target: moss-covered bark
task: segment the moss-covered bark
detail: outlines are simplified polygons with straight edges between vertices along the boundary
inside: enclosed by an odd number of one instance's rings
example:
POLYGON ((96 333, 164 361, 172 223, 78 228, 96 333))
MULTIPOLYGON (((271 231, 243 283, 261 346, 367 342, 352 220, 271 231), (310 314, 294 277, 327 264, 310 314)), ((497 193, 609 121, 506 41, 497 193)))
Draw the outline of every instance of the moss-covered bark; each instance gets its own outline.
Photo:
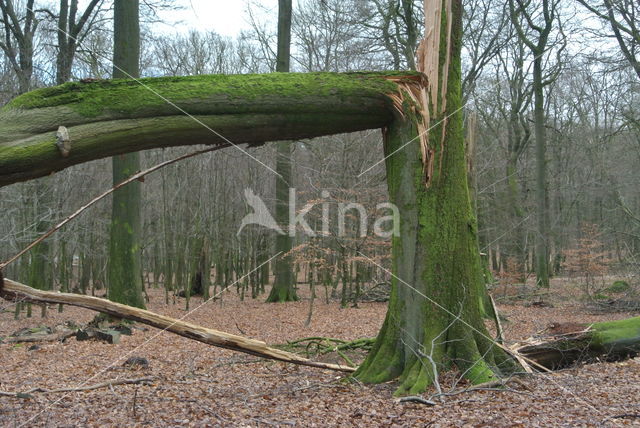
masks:
MULTIPOLYGON (((108 268, 108 297, 112 301, 144 309, 145 305, 142 293, 142 276, 140 238, 142 230, 141 212, 140 208, 141 198, 140 182, 133 182, 118 190, 113 199, 108 268)), ((117 184, 139 170, 139 159, 124 156, 117 160, 118 166, 113 168, 113 183, 117 184)))
POLYGON ((285 234, 278 234, 275 238, 275 248, 276 252, 281 254, 274 260, 274 282, 266 302, 281 302, 294 301, 298 300, 294 285, 295 285, 295 276, 292 264, 292 256, 288 254, 291 250, 293 245, 293 239, 289 233, 289 189, 292 185, 292 159, 291 146, 283 142, 277 143, 277 155, 276 170, 281 176, 276 178, 276 202, 275 217, 285 234))
POLYGON ((273 73, 262 75, 227 76, 223 75, 140 79, 140 83, 130 80, 99 81, 87 83, 77 82, 31 92, 17 98, 0 110, 0 186, 43 176, 76 164, 99 158, 159 147, 199 144, 221 144, 227 139, 236 144, 261 144, 267 141, 299 139, 383 127, 392 121, 390 94, 397 92, 397 84, 387 79, 392 73, 273 73), (68 156, 64 157, 56 145, 56 133, 59 126, 67 127, 71 146, 68 156))
MULTIPOLYGON (((389 193, 400 212, 400 236, 393 240, 393 272, 392 291, 386 318, 373 349, 355 375, 364 382, 382 382, 398 378, 400 382, 397 394, 411 394, 423 392, 433 381, 438 372, 455 363, 465 377, 476 383, 489 381, 504 371, 512 370, 514 365, 501 349, 495 346, 483 324, 481 303, 484 284, 477 240, 477 226, 471 206, 466 171, 461 90, 460 45, 461 3, 454 0, 452 18, 456 20, 450 48, 453 52, 449 65, 446 98, 446 110, 431 120, 437 124, 430 132, 429 144, 433 158, 433 172, 428 186, 426 186, 417 128, 410 106, 405 106, 404 117, 399 117, 387 130, 385 144, 389 193)), ((448 62, 441 59, 440 66, 448 62)))

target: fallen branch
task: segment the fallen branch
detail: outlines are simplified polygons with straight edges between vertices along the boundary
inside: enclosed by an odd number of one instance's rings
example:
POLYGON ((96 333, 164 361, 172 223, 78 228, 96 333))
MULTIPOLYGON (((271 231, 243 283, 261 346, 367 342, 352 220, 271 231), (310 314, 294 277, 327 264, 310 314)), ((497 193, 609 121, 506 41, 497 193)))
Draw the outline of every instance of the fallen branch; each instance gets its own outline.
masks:
POLYGON ((72 387, 53 389, 47 389, 39 387, 33 388, 27 391, 21 392, 10 392, 0 391, 0 396, 14 397, 17 398, 28 399, 32 398, 31 394, 36 393, 53 393, 76 392, 93 390, 111 386, 131 384, 146 384, 153 381, 156 378, 150 377, 144 377, 146 378, 130 379, 116 379, 92 385, 76 387, 72 387))
POLYGON ((68 330, 61 333, 55 333, 43 335, 41 334, 35 334, 31 335, 19 336, 5 338, 2 342, 7 343, 31 343, 54 342, 61 342, 75 335, 77 333, 74 331, 68 330))
POLYGON ((375 338, 362 338, 347 342, 347 341, 340 339, 321 337, 308 337, 288 342, 283 348, 288 349, 303 348, 307 358, 318 355, 324 355, 333 352, 337 353, 346 363, 349 367, 356 367, 356 364, 346 355, 344 351, 360 349, 364 349, 369 350, 375 341, 375 338), (303 342, 307 342, 306 346, 303 342))
POLYGON ((44 303, 63 304, 80 307, 96 311, 119 318, 137 321, 194 340, 214 346, 262 357, 300 365, 345 372, 354 372, 355 368, 334 364, 311 361, 295 354, 270 347, 264 342, 230 334, 154 313, 150 311, 137 308, 86 295, 38 290, 0 276, 0 297, 13 301, 20 300, 38 303, 44 303))
POLYGON ((504 391, 522 393, 519 391, 507 388, 508 383, 515 383, 530 392, 531 388, 523 381, 517 377, 511 377, 504 379, 500 379, 483 383, 470 386, 471 387, 457 389, 450 392, 437 393, 429 397, 432 399, 442 397, 449 397, 476 391, 504 391))
POLYGON ((500 344, 504 344, 504 337, 502 325, 500 320, 500 316, 497 309, 495 302, 492 296, 488 295, 492 307, 492 311, 496 328, 496 341, 500 343, 500 344))
POLYGON ((434 402, 423 398, 424 397, 416 396, 406 396, 408 397, 403 397, 398 399, 397 402, 400 403, 410 402, 415 403, 427 405, 431 406, 435 406, 437 403, 434 402))

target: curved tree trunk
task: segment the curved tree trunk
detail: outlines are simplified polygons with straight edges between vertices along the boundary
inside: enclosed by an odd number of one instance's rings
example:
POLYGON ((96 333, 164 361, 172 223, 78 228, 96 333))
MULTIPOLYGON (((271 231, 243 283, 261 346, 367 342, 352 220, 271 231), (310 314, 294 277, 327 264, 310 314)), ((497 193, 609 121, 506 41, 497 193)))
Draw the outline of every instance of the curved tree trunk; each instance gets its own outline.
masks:
POLYGON ((110 156, 154 148, 200 144, 221 144, 230 141, 236 144, 261 144, 267 141, 299 139, 385 127, 392 121, 393 104, 389 95, 398 93, 398 86, 393 80, 419 80, 419 73, 330 73, 246 75, 222 75, 139 79, 140 83, 129 80, 78 82, 33 91, 15 99, 0 110, 0 186, 44 176, 76 164, 110 156), (60 126, 65 127, 68 138, 57 132, 60 126))

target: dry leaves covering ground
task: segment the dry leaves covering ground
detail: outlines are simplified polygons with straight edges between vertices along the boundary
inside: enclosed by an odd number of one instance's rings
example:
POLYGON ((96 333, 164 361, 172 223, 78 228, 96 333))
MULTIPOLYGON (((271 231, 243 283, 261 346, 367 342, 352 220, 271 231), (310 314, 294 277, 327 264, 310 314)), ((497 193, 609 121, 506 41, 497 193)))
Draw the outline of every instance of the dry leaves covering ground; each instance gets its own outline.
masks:
MULTIPOLYGON (((119 345, 69 340, 65 343, 45 343, 30 351, 30 345, 0 344, 0 390, 17 392, 39 387, 50 389, 88 385, 119 378, 155 377, 149 385, 121 385, 91 391, 48 394, 34 393, 32 399, 0 397, 0 426, 15 427, 49 426, 54 427, 77 426, 337 426, 432 427, 469 426, 547 427, 552 426, 611 426, 640 424, 640 358, 618 363, 599 363, 545 375, 540 374, 525 379, 525 385, 514 384, 507 390, 462 392, 447 396, 434 407, 411 403, 399 403, 392 398, 394 384, 368 385, 346 382, 339 373, 268 361, 208 346, 164 332, 138 325, 132 336, 123 336, 119 345), (122 367, 122 363, 130 356, 144 357, 150 362, 147 368, 122 367)), ((260 339, 272 344, 309 336, 321 336, 351 339, 376 335, 386 311, 385 303, 366 303, 357 308, 340 309, 337 303, 327 304, 317 299, 311 326, 304 326, 308 310, 308 301, 283 304, 266 304, 261 301, 241 301, 230 291, 220 301, 207 303, 187 316, 189 321, 225 331, 260 339)), ((504 327, 509 341, 526 338, 555 321, 587 322, 621 318, 636 314, 588 314, 582 305, 558 298, 554 308, 525 307, 522 303, 499 306, 509 320, 504 327)), ((13 321, 13 307, 0 300, 0 336, 5 336, 21 328, 45 324, 51 326, 70 320, 83 323, 93 318, 93 313, 76 308, 66 308, 61 315, 52 307, 46 320, 40 320, 38 308, 33 318, 13 321)), ((178 318, 185 316, 184 303, 166 306, 161 292, 152 291, 149 309, 178 318)), ((446 374, 441 380, 443 391, 461 391, 456 374, 446 374)), ((556 296, 566 286, 556 283, 556 296)), ((200 304, 199 299, 192 299, 192 309, 200 304)))

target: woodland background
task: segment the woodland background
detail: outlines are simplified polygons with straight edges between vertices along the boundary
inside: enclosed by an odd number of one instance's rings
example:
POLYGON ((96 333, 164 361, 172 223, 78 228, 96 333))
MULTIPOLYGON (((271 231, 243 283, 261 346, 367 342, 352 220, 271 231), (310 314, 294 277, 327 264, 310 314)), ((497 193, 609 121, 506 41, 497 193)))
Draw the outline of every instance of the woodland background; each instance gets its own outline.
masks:
MULTIPOLYGON (((574 2, 562 2, 544 59, 550 224, 550 263, 553 275, 576 273, 582 266, 576 251, 588 252, 602 265, 597 273, 637 272, 640 249, 640 195, 636 188, 640 178, 640 107, 638 103, 639 78, 610 36, 606 26, 574 2)), ((480 246, 493 272, 523 284, 533 269, 535 226, 535 160, 533 148, 531 53, 518 38, 506 6, 486 0, 466 0, 465 4, 464 71, 463 87, 470 146, 473 190, 479 223, 480 246)), ((192 282, 201 262, 213 267, 210 285, 223 286, 259 265, 273 253, 273 233, 253 226, 236 235, 241 220, 250 210, 243 199, 246 187, 272 203, 275 178, 271 172, 235 149, 205 155, 162 170, 143 184, 143 268, 147 287, 165 286, 168 295, 192 282)), ((387 0, 303 0, 294 9, 292 36, 292 72, 411 69, 421 19, 407 20, 406 11, 387 0)), ((1 44, 6 54, 0 59, 0 101, 4 103, 25 90, 54 85, 61 78, 58 65, 75 56, 69 75, 73 80, 110 78, 112 33, 109 2, 98 2, 79 35, 75 53, 56 30, 59 4, 45 2, 30 16, 22 6, 22 38, 7 30, 1 44)), ((171 1, 144 3, 141 76, 164 76, 218 73, 261 73, 275 70, 275 16, 249 3, 246 16, 254 28, 233 39, 212 32, 154 33, 157 9, 175 7, 171 1)), ((294 180, 300 209, 306 202, 357 202, 372 208, 387 198, 383 162, 371 167, 382 159, 381 134, 377 131, 328 137, 316 144, 296 143, 294 153, 294 180), (329 191, 331 197, 322 199, 321 190, 329 191)), ((111 183, 110 164, 104 160, 70 168, 53 176, 0 189, 0 258, 5 259, 111 183)), ((104 294, 110 205, 108 199, 60 232, 41 249, 10 267, 6 275, 42 289, 59 289, 71 284, 74 291, 104 294)), ((353 218, 349 235, 340 237, 333 228, 328 236, 310 238, 298 233, 294 252, 301 283, 311 279, 335 290, 343 284, 343 303, 358 296, 361 285, 387 282, 386 275, 356 257, 357 250, 388 266, 389 243, 371 235, 361 239, 357 233, 357 218, 353 218)), ((261 269, 238 286, 256 298, 268 280, 267 269, 261 269)), ((187 151, 179 148, 144 152, 143 165, 149 166, 187 151)), ((270 144, 247 150, 267 165, 275 165, 276 150, 270 144)), ((311 224, 321 216, 318 207, 308 215, 311 224)), ((418 4, 410 12, 420 16, 418 4)))

